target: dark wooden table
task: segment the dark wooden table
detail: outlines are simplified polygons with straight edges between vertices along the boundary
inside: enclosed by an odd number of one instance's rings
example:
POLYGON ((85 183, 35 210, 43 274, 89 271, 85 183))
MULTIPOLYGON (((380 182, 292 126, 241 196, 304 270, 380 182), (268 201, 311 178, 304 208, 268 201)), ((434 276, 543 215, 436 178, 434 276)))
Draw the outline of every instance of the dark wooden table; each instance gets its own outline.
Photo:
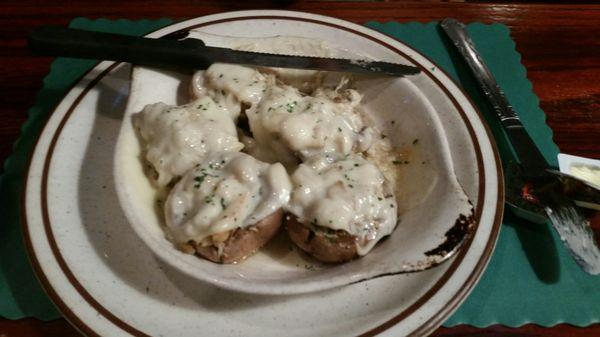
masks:
MULTIPOLYGON (((371 20, 408 22, 413 21, 427 22, 453 17, 465 22, 478 21, 487 23, 500 22, 509 26, 535 91, 539 98, 541 107, 547 114, 547 121, 554 132, 554 140, 563 152, 600 159, 600 44, 600 5, 584 4, 523 4, 455 3, 345 2, 255 1, 242 4, 235 2, 220 2, 132 0, 124 1, 89 0, 79 1, 56 0, 47 2, 26 0, 3 0, 0 4, 0 72, 0 163, 4 161, 11 152, 12 145, 19 135, 20 127, 27 117, 26 111, 34 102, 35 93, 40 89, 43 77, 49 70, 51 59, 32 57, 26 48, 25 36, 32 27, 44 24, 66 24, 76 16, 137 19, 144 18, 186 18, 232 10, 270 8, 291 9, 328 15, 359 23, 371 20)), ((433 336, 600 336, 600 324, 578 329, 567 324, 545 329, 531 324, 516 329, 497 326, 481 329, 465 326, 438 329, 433 336)), ((13 321, 0 318, 0 336, 78 336, 78 332, 62 319, 45 323, 31 318, 13 321)))

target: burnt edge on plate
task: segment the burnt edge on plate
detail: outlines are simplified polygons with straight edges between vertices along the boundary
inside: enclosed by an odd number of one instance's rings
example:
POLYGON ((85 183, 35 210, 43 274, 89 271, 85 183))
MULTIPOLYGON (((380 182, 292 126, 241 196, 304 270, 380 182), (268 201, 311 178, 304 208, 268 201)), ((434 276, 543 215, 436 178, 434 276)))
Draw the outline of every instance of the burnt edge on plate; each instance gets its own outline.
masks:
POLYGON ((446 240, 437 247, 424 253, 427 256, 440 256, 442 258, 456 250, 472 233, 472 229, 474 228, 474 223, 473 208, 471 208, 471 213, 468 215, 460 214, 454 225, 445 233, 446 240))
POLYGON ((427 257, 427 261, 422 261, 416 264, 408 264, 404 265, 405 269, 400 271, 384 273, 373 276, 363 278, 348 284, 354 284, 382 277, 418 272, 433 268, 445 262, 451 257, 473 236, 476 223, 473 206, 469 215, 460 214, 455 223, 445 234, 446 240, 437 247, 424 253, 427 257))

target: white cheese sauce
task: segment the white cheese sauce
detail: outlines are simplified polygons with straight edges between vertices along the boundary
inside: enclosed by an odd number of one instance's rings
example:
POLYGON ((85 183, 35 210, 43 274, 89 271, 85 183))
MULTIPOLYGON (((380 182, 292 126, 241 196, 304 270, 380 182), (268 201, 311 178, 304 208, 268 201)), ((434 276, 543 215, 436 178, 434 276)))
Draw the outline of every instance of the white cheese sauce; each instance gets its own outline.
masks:
MULTIPOLYGON (((347 82, 343 82, 336 88, 317 88, 310 96, 292 86, 277 82, 273 75, 264 75, 254 69, 238 65, 214 64, 205 71, 197 73, 194 77, 194 93, 199 96, 208 96, 219 102, 226 101, 232 97, 237 100, 237 107, 242 103, 246 104, 245 112, 256 144, 249 149, 251 154, 262 160, 270 162, 280 161, 288 168, 294 168, 299 161, 318 154, 335 153, 343 155, 363 151, 369 147, 374 131, 365 125, 358 111, 361 95, 353 89, 341 89, 347 82)), ((235 119, 240 111, 236 111, 232 115, 235 119)))
POLYGON ((258 103, 262 98, 268 87, 275 82, 275 76, 264 74, 253 68, 237 65, 215 63, 204 71, 195 73, 192 82, 192 91, 196 97, 209 96, 218 103, 226 107, 231 117, 238 118, 241 108, 241 103, 245 103, 251 105, 258 103))
POLYGON ((332 156, 320 156, 312 158, 299 166, 291 177, 294 188, 287 210, 298 218, 301 223, 311 226, 319 226, 335 230, 343 230, 357 237, 357 251, 360 255, 364 255, 370 251, 379 240, 392 232, 396 225, 397 217, 397 207, 394 195, 383 175, 376 166, 357 153, 340 160, 335 161, 332 156))
POLYGON ((363 123, 361 117, 355 110, 359 104, 361 97, 355 90, 318 89, 311 95, 303 95, 293 87, 285 85, 277 85, 269 88, 262 99, 255 108, 246 111, 251 129, 256 140, 259 145, 273 150, 284 163, 289 162, 289 157, 297 157, 303 160, 312 156, 328 153, 342 155, 363 151, 367 144, 367 128, 363 123))
POLYGON ((289 202, 291 183, 284 167, 280 164, 269 164, 261 162, 244 153, 226 153, 208 158, 188 172, 172 189, 165 203, 165 212, 167 228, 173 240, 179 243, 185 243, 191 240, 199 244, 209 236, 239 228, 251 226, 273 213, 289 202))
POLYGON ((236 128, 232 119, 209 97, 204 97, 189 104, 182 106, 172 106, 161 103, 147 105, 140 113, 133 115, 133 122, 143 140, 145 156, 158 175, 156 181, 159 186, 165 186, 175 178, 181 176, 208 155, 214 153, 238 152, 243 148, 243 144, 238 141, 236 128))

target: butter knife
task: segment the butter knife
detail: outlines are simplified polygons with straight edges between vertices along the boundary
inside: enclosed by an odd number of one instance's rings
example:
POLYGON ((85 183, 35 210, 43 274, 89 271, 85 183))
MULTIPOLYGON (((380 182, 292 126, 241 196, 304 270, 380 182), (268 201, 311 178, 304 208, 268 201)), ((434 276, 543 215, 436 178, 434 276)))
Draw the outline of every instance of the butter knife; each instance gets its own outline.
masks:
POLYGON ((476 49, 463 24, 454 19, 444 19, 441 24, 442 29, 450 39, 468 66, 473 76, 499 120, 516 154, 520 161, 523 177, 537 189, 540 203, 550 221, 577 264, 586 272, 590 274, 600 274, 600 250, 595 241, 589 222, 580 212, 572 200, 565 195, 566 186, 575 182, 582 184, 581 189, 587 189, 596 199, 600 192, 585 182, 550 169, 549 165, 535 144, 526 131, 518 116, 476 49))
POLYGON ((104 60, 121 61, 148 66, 174 68, 205 69, 215 62, 258 66, 318 70, 327 71, 394 76, 414 75, 420 72, 419 68, 412 66, 385 62, 329 58, 285 55, 242 51, 224 48, 206 46, 201 40, 195 39, 174 40, 170 39, 156 39, 90 31, 54 26, 42 26, 33 30, 29 36, 29 47, 36 54, 51 56, 58 56, 104 60))

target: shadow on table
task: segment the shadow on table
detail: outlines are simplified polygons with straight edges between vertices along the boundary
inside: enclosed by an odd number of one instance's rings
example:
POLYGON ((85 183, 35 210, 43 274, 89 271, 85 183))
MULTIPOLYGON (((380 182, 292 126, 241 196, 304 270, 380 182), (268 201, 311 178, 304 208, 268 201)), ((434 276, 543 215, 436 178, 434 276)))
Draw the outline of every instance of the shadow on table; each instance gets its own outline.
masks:
POLYGON ((560 265, 557 247, 552 235, 552 230, 549 224, 537 224, 529 222, 514 215, 508 210, 504 217, 504 223, 509 226, 513 227, 518 237, 524 252, 532 268, 539 280, 547 284, 552 284, 558 282, 560 275, 560 265))

